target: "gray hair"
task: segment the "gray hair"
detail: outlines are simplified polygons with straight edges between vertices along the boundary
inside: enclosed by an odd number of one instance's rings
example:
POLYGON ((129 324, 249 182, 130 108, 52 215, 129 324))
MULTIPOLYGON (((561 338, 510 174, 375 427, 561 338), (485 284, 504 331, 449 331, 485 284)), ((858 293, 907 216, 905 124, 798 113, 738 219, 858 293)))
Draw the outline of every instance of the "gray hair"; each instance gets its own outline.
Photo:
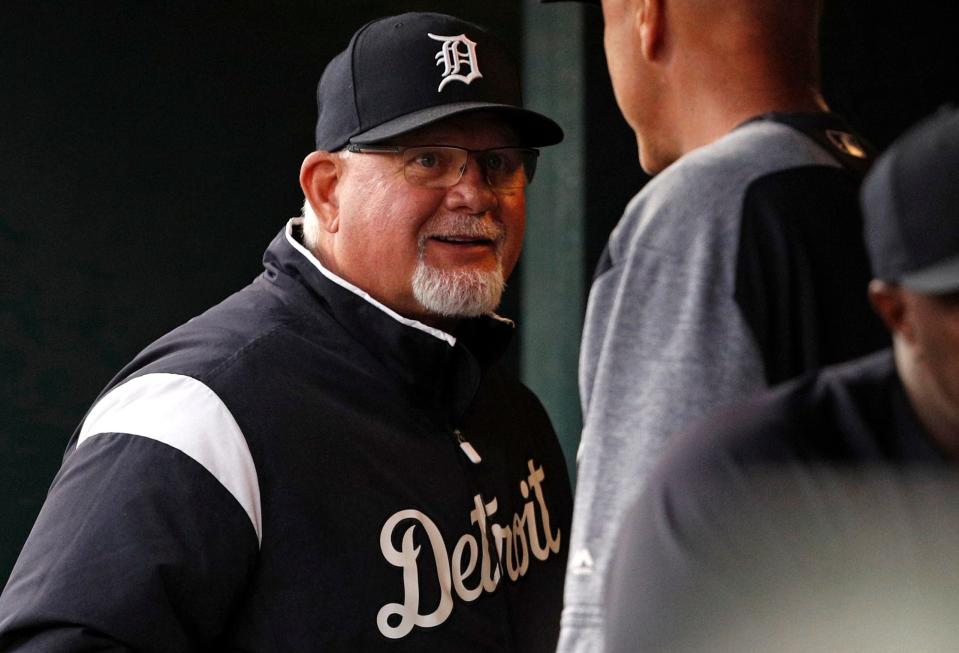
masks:
POLYGON ((303 242, 308 250, 315 253, 320 237, 320 230, 319 219, 316 214, 308 199, 304 198, 301 215, 302 217, 303 242))

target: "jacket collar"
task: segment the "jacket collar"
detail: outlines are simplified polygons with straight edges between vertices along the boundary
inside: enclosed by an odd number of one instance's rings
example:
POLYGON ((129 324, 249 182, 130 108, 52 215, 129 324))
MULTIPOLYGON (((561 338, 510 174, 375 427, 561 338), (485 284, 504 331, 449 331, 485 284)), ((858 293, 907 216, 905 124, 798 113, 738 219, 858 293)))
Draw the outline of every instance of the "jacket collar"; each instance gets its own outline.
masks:
POLYGON ((462 320, 453 335, 400 315, 326 268, 300 241, 302 219, 294 218, 276 236, 264 254, 265 272, 289 277, 307 290, 317 300, 317 307, 324 310, 410 390, 412 401, 446 404, 451 413, 449 417, 456 422, 470 403, 484 371, 501 357, 511 339, 514 327, 512 322, 493 314, 462 320))
POLYGON ((759 122, 774 122, 790 127, 802 133, 828 152, 842 167, 851 170, 860 175, 865 175, 875 157, 875 148, 852 130, 848 123, 840 115, 830 112, 770 112, 755 116, 740 124, 737 128, 759 122))

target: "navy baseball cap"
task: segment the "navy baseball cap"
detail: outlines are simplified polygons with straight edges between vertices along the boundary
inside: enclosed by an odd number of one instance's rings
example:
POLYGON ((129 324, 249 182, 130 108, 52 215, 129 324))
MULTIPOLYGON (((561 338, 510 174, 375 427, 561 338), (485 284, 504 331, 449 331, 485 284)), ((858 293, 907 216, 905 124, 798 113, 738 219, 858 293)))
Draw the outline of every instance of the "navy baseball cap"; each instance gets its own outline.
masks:
POLYGON ((909 131, 892 145, 877 161, 864 183, 861 193, 866 241, 875 278, 898 283, 911 290, 926 294, 940 294, 959 291, 959 109, 944 108, 909 131))
POLYGON ((318 117, 315 133, 316 150, 336 151, 351 143, 373 143, 383 141, 450 117, 478 111, 488 111, 500 115, 517 130, 523 146, 543 146, 555 144, 563 139, 563 131, 553 120, 523 107, 519 74, 505 48, 487 31, 474 24, 444 14, 415 12, 375 20, 362 27, 354 34, 347 48, 328 63, 317 89, 318 117))

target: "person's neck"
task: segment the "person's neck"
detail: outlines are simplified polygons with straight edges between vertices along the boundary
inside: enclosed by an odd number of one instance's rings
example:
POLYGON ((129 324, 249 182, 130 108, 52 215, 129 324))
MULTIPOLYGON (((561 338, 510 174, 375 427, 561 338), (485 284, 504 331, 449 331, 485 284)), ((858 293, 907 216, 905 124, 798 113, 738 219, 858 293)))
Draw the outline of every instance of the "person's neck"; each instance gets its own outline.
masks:
MULTIPOLYGON (((822 112, 830 110, 816 87, 778 84, 768 80, 759 80, 753 83, 741 79, 738 83, 721 84, 713 83, 699 85, 700 90, 697 97, 676 95, 673 99, 674 115, 678 116, 677 123, 678 148, 681 155, 706 145, 722 137, 746 121, 762 114, 777 112, 822 112)), ((686 88, 698 88, 691 85, 686 88)))

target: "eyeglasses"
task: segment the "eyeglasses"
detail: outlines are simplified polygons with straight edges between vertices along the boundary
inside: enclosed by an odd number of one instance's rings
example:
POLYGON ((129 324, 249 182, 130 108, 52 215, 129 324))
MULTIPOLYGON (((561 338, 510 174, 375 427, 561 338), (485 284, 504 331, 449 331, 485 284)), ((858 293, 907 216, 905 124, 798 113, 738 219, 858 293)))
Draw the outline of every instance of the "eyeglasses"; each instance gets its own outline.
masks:
POLYGON ((486 181, 493 190, 510 190, 523 188, 531 182, 535 172, 539 151, 531 148, 504 147, 481 150, 472 150, 455 146, 419 146, 411 147, 380 145, 367 145, 349 144, 346 149, 351 153, 401 154, 403 158, 403 170, 406 180, 414 185, 430 188, 448 188, 458 184, 465 171, 471 154, 484 171, 486 181))

